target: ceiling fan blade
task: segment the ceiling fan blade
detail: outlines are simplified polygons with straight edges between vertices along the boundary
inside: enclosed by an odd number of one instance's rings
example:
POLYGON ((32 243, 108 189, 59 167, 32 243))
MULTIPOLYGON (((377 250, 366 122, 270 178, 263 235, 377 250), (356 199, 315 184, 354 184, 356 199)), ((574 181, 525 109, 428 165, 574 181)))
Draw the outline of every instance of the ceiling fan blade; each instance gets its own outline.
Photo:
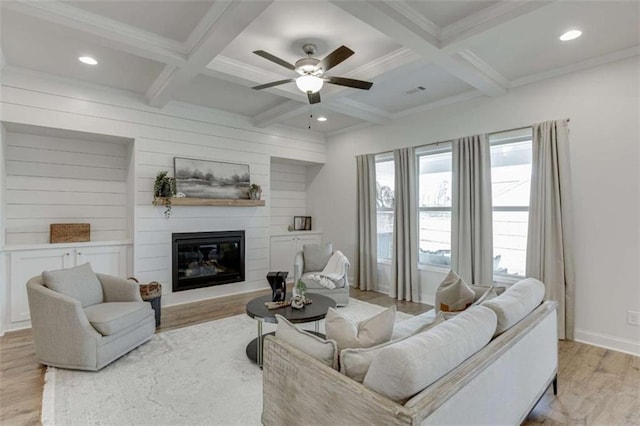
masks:
POLYGON ((255 54, 264 58, 268 60, 284 67, 291 70, 295 70, 295 66, 269 53, 262 50, 258 50, 253 52, 255 54))
POLYGON ((257 90, 259 90, 276 86, 288 83, 294 81, 294 79, 285 79, 287 80, 282 80, 268 83, 252 87, 252 89, 257 90))
POLYGON ((354 51, 347 47, 343 45, 338 48, 325 57, 318 65, 318 68, 322 68, 325 73, 332 68, 336 66, 354 54, 354 51))
POLYGON ((319 92, 313 93, 309 91, 307 93, 310 105, 311 104, 313 104, 320 103, 321 99, 320 98, 320 94, 319 92))
POLYGON ((373 83, 365 81, 347 78, 339 77, 327 77, 323 79, 332 84, 334 84, 359 89, 368 90, 372 87, 373 83))

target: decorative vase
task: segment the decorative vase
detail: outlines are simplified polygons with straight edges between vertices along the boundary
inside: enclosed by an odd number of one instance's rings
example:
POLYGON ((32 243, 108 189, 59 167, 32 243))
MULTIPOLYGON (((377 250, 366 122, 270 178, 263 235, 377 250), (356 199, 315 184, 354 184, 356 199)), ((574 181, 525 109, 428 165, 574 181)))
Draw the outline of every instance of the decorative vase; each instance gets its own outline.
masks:
POLYGON ((299 296, 304 300, 305 300, 306 292, 306 285, 300 278, 294 287, 292 293, 294 297, 299 296))

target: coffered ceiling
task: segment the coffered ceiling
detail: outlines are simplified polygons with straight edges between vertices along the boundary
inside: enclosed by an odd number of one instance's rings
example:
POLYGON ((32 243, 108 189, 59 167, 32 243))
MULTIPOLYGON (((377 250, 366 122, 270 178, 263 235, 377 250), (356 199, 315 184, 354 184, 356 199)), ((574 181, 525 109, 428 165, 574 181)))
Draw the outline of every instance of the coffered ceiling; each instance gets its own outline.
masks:
POLYGON ((28 69, 137 93, 158 109, 172 102, 185 102, 249 116, 258 128, 278 124, 324 132, 339 132, 349 128, 388 123, 399 117, 480 96, 501 97, 513 87, 640 54, 640 1, 554 1, 532 0, 506 1, 348 0, 70 1, 1 0, 1 46, 6 66, 28 69), (328 74, 374 82, 370 92, 326 84, 321 91, 322 103, 309 106, 306 96, 291 83, 260 91, 251 90, 251 86, 296 77, 296 73, 252 53, 261 49, 292 63, 305 56, 301 45, 311 42, 317 45, 316 57, 320 59, 343 44, 356 52, 328 74), (563 43, 558 37, 569 29, 581 29, 583 37, 563 43), (95 66, 83 65, 76 59, 83 55, 93 56, 99 63, 95 66), (328 118, 324 123, 315 120, 320 114, 328 118))

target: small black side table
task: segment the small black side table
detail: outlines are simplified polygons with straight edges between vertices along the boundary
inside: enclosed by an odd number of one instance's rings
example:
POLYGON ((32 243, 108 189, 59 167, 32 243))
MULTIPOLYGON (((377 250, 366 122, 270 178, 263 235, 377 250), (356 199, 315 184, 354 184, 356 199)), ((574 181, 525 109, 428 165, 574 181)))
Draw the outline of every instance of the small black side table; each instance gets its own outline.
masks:
MULTIPOLYGON (((262 296, 252 300, 246 305, 246 312, 248 316, 257 320, 257 338, 252 340, 246 347, 246 353, 249 358, 259 366, 262 367, 263 342, 264 336, 262 330, 263 321, 270 323, 277 323, 275 316, 277 314, 284 317, 293 323, 303 323, 315 321, 315 332, 311 332, 321 337, 325 336, 318 331, 318 321, 325 318, 327 312, 330 307, 336 308, 336 302, 331 298, 317 294, 307 292, 306 297, 312 300, 312 303, 299 310, 293 309, 289 307, 270 310, 265 306, 265 302, 271 302, 271 294, 262 296)), ((290 300, 292 295, 287 293, 286 300, 290 300)))

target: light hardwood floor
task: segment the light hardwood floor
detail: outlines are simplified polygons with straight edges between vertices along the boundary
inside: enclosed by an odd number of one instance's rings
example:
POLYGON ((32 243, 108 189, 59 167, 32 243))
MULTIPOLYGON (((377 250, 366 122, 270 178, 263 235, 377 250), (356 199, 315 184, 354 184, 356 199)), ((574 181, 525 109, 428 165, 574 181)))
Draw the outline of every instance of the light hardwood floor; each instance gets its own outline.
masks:
MULTIPOLYGON (((562 341, 559 346, 559 393, 555 397, 549 389, 526 421, 525 425, 565 425, 640 425, 640 358, 575 342, 562 341)), ((0 339, 0 425, 39 425, 42 392, 45 368, 36 363, 30 330, 8 333, 0 339)), ((157 330, 160 332, 245 313, 245 304, 250 300, 267 292, 253 292, 166 308, 162 312, 162 326, 157 330)), ((378 293, 352 289, 351 296, 358 299, 383 306, 397 305, 399 311, 415 315, 432 308, 428 305, 399 301, 378 293)))

